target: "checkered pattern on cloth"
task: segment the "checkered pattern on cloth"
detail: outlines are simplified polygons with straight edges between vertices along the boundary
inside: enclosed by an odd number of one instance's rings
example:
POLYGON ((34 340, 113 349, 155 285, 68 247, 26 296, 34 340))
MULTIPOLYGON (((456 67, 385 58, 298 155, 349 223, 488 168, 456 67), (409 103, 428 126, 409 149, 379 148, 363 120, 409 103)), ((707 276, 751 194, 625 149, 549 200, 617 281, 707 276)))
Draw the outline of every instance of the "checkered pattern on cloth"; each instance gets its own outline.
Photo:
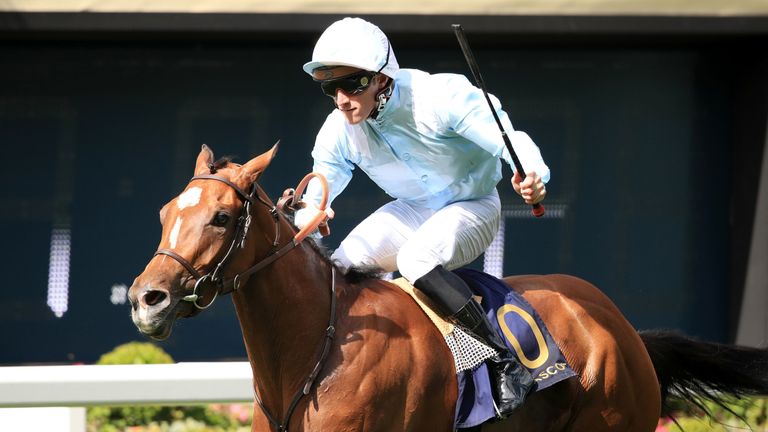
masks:
POLYGON ((465 329, 459 326, 454 326, 453 331, 443 336, 447 344, 453 355, 457 375, 461 372, 475 368, 486 360, 498 354, 498 352, 473 336, 465 329))

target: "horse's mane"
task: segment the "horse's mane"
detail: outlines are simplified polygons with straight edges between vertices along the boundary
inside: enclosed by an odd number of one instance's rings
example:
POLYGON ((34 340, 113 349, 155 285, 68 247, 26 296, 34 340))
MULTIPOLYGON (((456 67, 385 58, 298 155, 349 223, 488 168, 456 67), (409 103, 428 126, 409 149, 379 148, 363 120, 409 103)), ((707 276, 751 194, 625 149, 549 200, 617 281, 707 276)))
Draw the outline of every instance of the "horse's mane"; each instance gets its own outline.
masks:
POLYGON ((338 274, 343 274, 345 282, 352 284, 356 284, 367 280, 376 279, 381 279, 386 272, 380 268, 375 266, 358 266, 349 268, 346 272, 331 258, 333 251, 320 243, 316 239, 309 237, 305 241, 330 265, 335 266, 338 274))
POLYGON ((364 266, 362 267, 351 267, 344 276, 346 282, 354 284, 373 279, 382 279, 382 277, 386 272, 379 267, 371 266, 364 266))

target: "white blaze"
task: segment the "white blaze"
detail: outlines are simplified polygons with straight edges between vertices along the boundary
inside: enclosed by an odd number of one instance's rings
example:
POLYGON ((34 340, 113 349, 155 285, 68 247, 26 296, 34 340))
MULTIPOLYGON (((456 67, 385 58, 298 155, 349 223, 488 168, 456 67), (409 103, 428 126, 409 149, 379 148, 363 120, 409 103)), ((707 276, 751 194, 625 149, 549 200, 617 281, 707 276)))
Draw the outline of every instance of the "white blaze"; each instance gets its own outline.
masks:
MULTIPOLYGON (((200 187, 194 187, 187 190, 180 195, 177 200, 177 206, 180 211, 186 208, 195 206, 199 203, 202 190, 200 187)), ((171 249, 175 248, 178 238, 182 222, 182 218, 178 217, 171 231, 169 240, 171 249)))
POLYGON ((176 245, 182 222, 182 218, 178 217, 174 225, 170 234, 169 240, 171 249, 174 249, 176 245))
POLYGON ((197 205, 199 203, 202 190, 200 187, 193 187, 184 192, 178 197, 177 204, 179 210, 197 205))

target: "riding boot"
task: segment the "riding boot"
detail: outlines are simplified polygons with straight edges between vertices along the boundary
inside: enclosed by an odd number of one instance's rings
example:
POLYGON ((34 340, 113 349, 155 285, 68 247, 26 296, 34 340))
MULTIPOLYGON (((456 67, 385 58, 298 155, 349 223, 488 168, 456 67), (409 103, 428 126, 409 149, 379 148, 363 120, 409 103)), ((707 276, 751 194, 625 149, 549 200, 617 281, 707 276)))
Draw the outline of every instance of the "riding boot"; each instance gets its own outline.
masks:
POLYGON ((506 418, 517 408, 522 405, 534 382, 533 378, 529 371, 524 367, 501 339, 497 332, 492 327, 481 306, 475 300, 469 300, 462 309, 455 314, 454 318, 482 340, 497 351, 499 354, 487 360, 487 365, 496 384, 494 388, 498 411, 501 418, 506 418))
POLYGON ((505 418, 521 405, 533 384, 533 378, 527 369, 521 365, 519 361, 502 340, 498 334, 493 328, 481 307, 472 297, 473 293, 461 278, 441 266, 437 266, 425 275, 413 282, 418 289, 435 301, 442 312, 470 330, 484 342, 496 350, 499 354, 488 360, 491 378, 496 382, 493 386, 499 417, 505 418))

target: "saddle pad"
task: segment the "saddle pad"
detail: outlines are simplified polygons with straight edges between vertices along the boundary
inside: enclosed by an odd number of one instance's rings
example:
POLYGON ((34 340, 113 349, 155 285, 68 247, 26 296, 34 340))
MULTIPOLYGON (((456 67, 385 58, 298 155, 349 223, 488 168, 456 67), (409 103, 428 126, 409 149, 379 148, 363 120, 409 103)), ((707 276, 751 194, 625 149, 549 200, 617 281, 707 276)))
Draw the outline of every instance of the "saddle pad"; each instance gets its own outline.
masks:
POLYGON ((443 336, 448 336, 454 329, 454 325, 446 320, 435 311, 435 307, 432 301, 427 296, 417 289, 404 278, 401 277, 390 281, 396 285, 411 296, 427 315, 443 336))
MULTIPOLYGON (((540 317, 523 297, 497 278, 482 272, 470 269, 461 269, 453 271, 466 282, 475 294, 482 297, 482 305, 490 321, 496 328, 509 348, 515 353, 522 363, 531 373, 535 381, 533 391, 543 390, 556 383, 577 375, 570 367, 540 317)), ((495 409, 490 391, 491 383, 486 363, 458 375, 459 387, 459 395, 456 414, 456 428, 467 428, 476 426, 495 417, 495 409)))
POLYGON ((498 354, 495 350, 476 338, 460 326, 456 326, 437 313, 433 302, 424 293, 417 289, 403 277, 390 281, 410 295, 430 319, 443 336, 448 347, 452 354, 457 375, 464 371, 476 368, 486 360, 498 354))

